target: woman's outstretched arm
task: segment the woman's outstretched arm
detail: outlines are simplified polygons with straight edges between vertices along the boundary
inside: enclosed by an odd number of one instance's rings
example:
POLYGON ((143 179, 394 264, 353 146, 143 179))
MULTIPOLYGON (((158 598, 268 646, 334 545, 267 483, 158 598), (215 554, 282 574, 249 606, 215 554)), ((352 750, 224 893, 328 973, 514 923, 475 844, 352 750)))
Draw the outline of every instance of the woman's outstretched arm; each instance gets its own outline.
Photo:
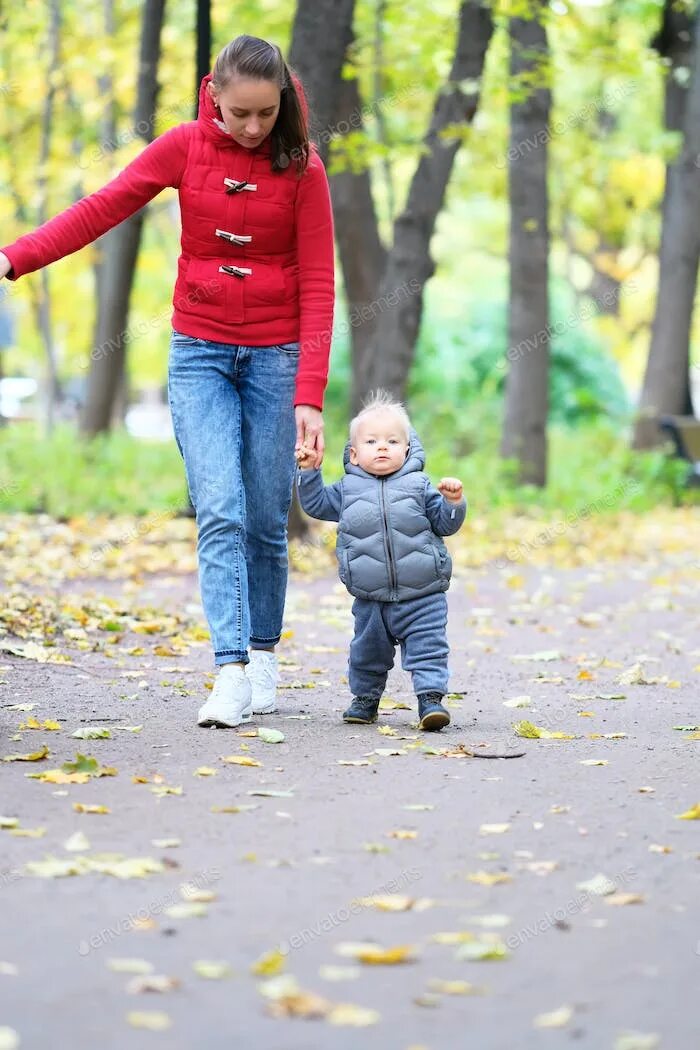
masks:
POLYGON ((179 186, 187 157, 188 125, 178 125, 154 140, 112 180, 99 190, 82 199, 33 231, 18 238, 15 242, 0 249, 0 275, 12 280, 41 268, 81 249, 136 212, 166 187, 179 186))

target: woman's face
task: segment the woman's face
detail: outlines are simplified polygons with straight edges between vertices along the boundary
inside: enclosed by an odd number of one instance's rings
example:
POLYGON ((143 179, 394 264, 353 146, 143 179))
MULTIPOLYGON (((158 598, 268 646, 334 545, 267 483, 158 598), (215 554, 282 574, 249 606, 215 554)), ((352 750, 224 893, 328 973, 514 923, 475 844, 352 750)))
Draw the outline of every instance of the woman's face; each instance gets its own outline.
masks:
POLYGON ((279 111, 280 101, 280 89, 274 81, 238 77, 234 77, 221 92, 217 92, 210 81, 208 88, 211 96, 220 109, 223 121, 234 140, 243 147, 252 149, 260 144, 273 128, 279 111))

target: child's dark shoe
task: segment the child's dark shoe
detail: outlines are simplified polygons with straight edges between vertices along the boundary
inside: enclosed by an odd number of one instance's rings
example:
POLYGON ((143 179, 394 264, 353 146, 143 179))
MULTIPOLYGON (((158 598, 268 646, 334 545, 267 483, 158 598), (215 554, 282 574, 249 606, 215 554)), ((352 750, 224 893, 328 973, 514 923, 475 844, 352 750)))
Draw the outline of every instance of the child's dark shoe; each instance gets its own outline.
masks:
POLYGON ((379 700, 369 697, 361 697, 354 697, 350 706, 343 714, 343 719, 345 723, 362 724, 370 724, 376 722, 379 705, 379 700))
POLYGON ((437 692, 427 692, 418 695, 419 724, 421 729, 429 731, 439 730, 450 724, 450 716, 448 712, 442 705, 443 695, 437 692))

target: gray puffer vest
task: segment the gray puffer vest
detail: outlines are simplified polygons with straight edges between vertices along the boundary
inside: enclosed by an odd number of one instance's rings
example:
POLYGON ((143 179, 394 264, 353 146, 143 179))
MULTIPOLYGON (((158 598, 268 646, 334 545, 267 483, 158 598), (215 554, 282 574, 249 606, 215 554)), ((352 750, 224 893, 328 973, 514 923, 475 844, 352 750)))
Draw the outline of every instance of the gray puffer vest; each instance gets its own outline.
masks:
POLYGON ((445 543, 433 530, 426 514, 426 496, 431 483, 423 470, 425 459, 424 450, 415 432, 411 431, 409 453, 405 462, 399 470, 385 478, 379 478, 350 463, 348 443, 344 454, 345 475, 341 482, 343 499, 336 546, 340 578, 353 596, 374 601, 400 601, 448 590, 453 565, 445 543))

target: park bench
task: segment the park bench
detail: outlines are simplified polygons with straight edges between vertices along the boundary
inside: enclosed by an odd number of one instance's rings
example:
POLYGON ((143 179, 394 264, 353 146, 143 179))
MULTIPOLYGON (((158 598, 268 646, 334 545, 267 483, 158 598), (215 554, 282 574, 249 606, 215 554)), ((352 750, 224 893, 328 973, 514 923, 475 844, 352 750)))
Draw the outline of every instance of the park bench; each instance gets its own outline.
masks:
POLYGON ((680 416, 666 415, 659 418, 659 427, 668 434, 674 442, 675 452, 678 457, 686 460, 689 464, 687 483, 690 487, 700 485, 700 420, 692 416, 680 416))

